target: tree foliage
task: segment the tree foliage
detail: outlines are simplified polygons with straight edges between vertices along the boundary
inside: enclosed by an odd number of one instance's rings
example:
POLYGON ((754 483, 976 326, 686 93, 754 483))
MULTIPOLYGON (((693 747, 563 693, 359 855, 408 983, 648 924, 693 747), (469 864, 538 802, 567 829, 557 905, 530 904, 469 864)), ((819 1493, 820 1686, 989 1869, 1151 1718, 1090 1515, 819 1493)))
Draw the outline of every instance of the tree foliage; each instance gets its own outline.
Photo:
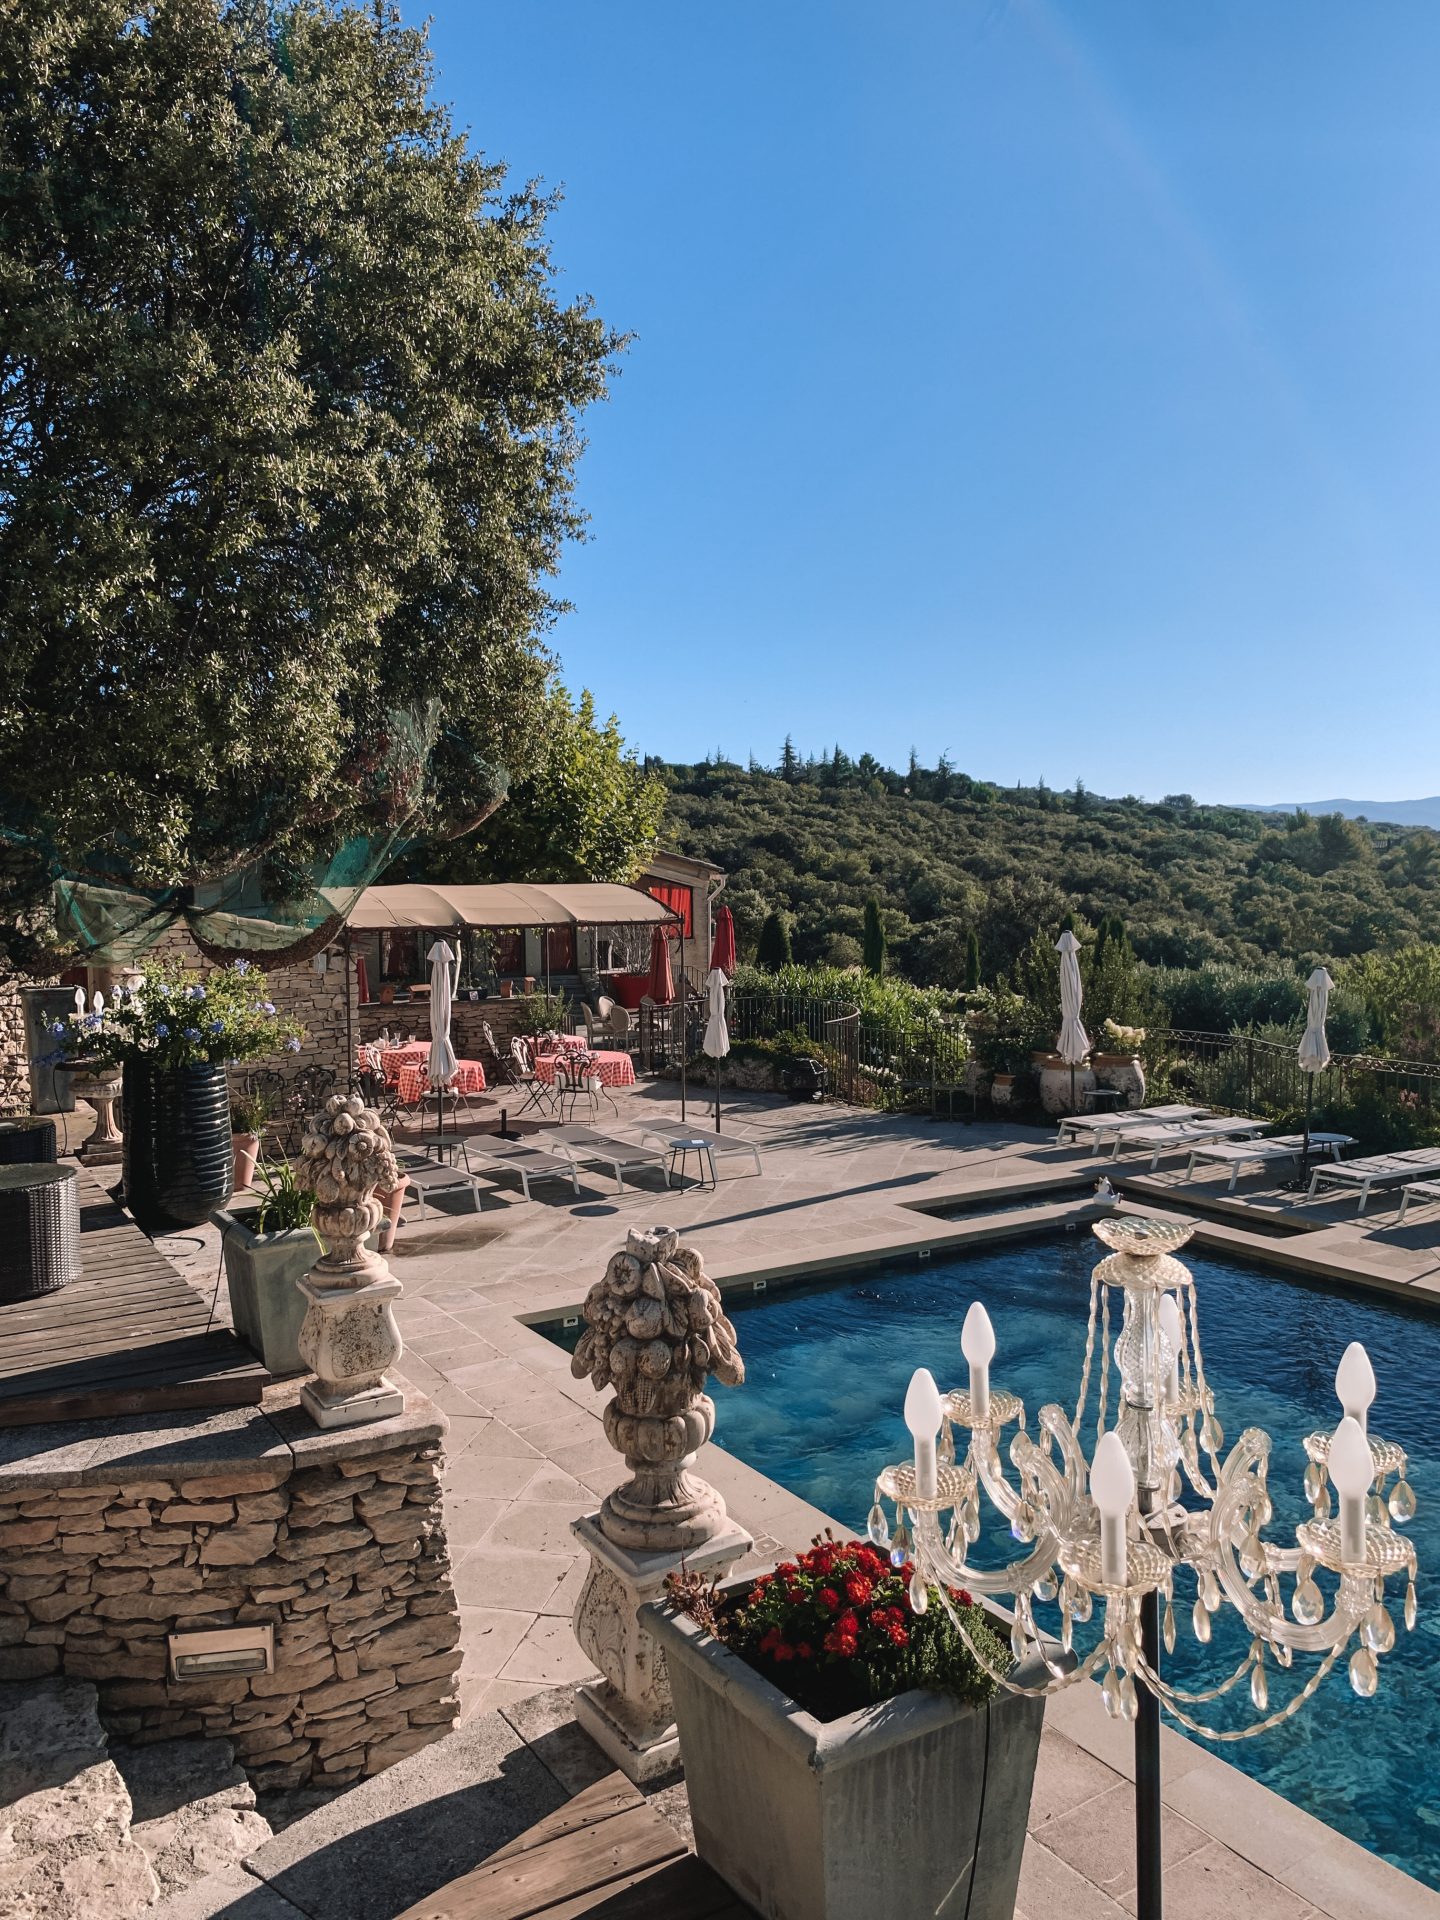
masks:
POLYGON ((865 903, 863 915, 862 963, 866 972, 877 977, 883 975, 885 968, 887 942, 878 899, 872 896, 865 903))
POLYGON ((644 771, 624 745, 615 716, 597 725, 592 696, 587 689, 574 705, 562 685, 555 684, 547 697, 542 736, 531 773, 510 787, 503 806, 472 834, 408 854, 391 876, 463 883, 491 881, 630 881, 653 845, 666 798, 662 784, 644 771))
POLYGON ((984 980, 1013 969, 1039 927, 1054 936, 1068 911, 1129 946, 1134 961, 1174 973, 1222 969, 1302 979, 1311 967, 1440 937, 1440 875, 1429 832, 1344 822, 1337 825, 1198 805, 1182 793, 1155 804, 1101 797, 1033 788, 1001 789, 949 766, 863 772, 842 752, 804 760, 792 751, 792 779, 726 764, 657 767, 669 790, 663 836, 682 851, 703 854, 725 867, 742 946, 752 947, 765 916, 777 908, 791 916, 797 960, 824 961, 836 940, 862 941, 865 902, 878 898, 889 942, 889 964, 918 982, 958 988, 966 984, 968 936, 974 932, 984 980))
POLYGON ((15 0, 0 20, 0 598, 0 825, 32 854, 10 860, 11 903, 53 866, 165 887, 217 876, 259 855, 275 890, 355 836, 448 834, 481 818, 505 785, 545 780, 550 662, 538 638, 558 610, 544 580, 583 523, 571 496, 581 410, 603 395, 618 341, 587 305, 556 297, 546 226, 552 203, 474 153, 429 95, 430 55, 385 0, 15 0))
POLYGON ((790 965, 793 960, 789 925, 785 917, 777 911, 772 911, 765 919, 756 944, 755 963, 759 968, 772 973, 790 965))

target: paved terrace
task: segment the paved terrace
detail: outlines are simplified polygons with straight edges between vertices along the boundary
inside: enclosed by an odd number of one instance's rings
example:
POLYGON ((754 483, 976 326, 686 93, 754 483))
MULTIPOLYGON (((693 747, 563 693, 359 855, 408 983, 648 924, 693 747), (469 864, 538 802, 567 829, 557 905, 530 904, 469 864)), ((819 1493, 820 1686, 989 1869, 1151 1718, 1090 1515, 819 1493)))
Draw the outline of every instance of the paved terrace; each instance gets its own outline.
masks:
MULTIPOLYGON (((462 1713, 467 1720, 589 1676, 569 1625, 586 1564, 568 1530, 623 1474, 601 1430, 598 1395, 570 1377, 568 1355, 528 1324, 575 1310, 630 1226, 663 1222, 682 1229, 722 1285, 945 1244, 963 1244, 1004 1230, 996 1217, 940 1222, 914 1209, 955 1200, 1071 1218, 1109 1162, 1016 1125, 932 1122, 738 1096, 726 1104, 726 1124, 763 1146, 761 1177, 728 1160, 717 1190, 665 1191, 658 1176, 619 1196, 608 1174, 583 1175, 579 1202, 563 1186, 539 1186, 534 1202, 487 1193, 477 1216, 465 1200, 442 1199, 423 1225, 410 1207, 392 1261, 407 1290, 398 1312, 408 1346, 402 1369, 450 1418, 446 1518, 463 1621, 462 1713)), ((1194 1744, 1165 1731, 1167 1920, 1232 1915, 1248 1920, 1440 1920, 1440 1898, 1194 1744)), ((1135 1910, 1130 1733, 1105 1717, 1096 1687, 1087 1683, 1049 1705, 1020 1899, 1022 1917, 1113 1920, 1135 1910)), ((1355 1227, 1353 1201, 1305 1209, 1306 1235, 1263 1247, 1317 1271, 1373 1271, 1378 1284, 1419 1293, 1440 1290, 1440 1220, 1389 1233, 1392 1202, 1355 1227)), ((699 1464, 755 1538, 757 1561, 802 1547, 827 1524, 838 1524, 712 1445, 699 1464)), ((645 1086, 622 1099, 619 1124, 643 1114, 680 1117, 670 1091, 645 1086)), ((1246 1185, 1207 1239, 1247 1247, 1246 1185)), ((213 1241, 188 1251, 192 1276, 208 1290, 217 1255, 213 1241)), ((1174 1180, 1167 1172, 1134 1188, 1134 1198, 1163 1202, 1174 1180)))

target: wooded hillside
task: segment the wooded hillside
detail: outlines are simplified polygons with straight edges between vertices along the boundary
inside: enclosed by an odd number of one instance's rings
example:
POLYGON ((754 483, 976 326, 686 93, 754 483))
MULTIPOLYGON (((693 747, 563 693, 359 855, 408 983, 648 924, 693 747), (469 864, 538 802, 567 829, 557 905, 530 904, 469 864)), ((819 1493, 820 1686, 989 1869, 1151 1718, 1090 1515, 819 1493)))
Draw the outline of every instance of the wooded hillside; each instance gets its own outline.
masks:
POLYGON ((1044 788, 1001 789, 942 766, 895 771, 839 751, 819 762, 800 762, 788 746, 779 768, 649 763, 669 789, 663 839, 682 851, 711 857, 726 870, 743 951, 751 953, 767 912, 790 915, 795 959, 850 965, 861 959, 865 902, 879 900, 892 966, 921 984, 962 985, 967 933, 976 932, 985 979, 1012 966, 1034 933, 1076 910, 1092 922, 1119 914, 1140 959, 1169 967, 1291 965, 1301 968, 1440 937, 1440 836, 1430 830, 1368 825, 1339 817, 1275 816, 1198 804, 1182 793, 1154 803, 1044 788))

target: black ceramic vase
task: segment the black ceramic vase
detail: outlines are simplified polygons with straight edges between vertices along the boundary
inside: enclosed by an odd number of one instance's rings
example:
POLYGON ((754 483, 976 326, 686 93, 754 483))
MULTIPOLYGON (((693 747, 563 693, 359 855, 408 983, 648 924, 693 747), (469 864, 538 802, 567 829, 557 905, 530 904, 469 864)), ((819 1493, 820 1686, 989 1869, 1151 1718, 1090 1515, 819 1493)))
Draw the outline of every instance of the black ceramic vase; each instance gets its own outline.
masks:
POLYGON ((127 1061, 123 1072, 124 1200, 136 1222, 148 1235, 198 1225, 229 1199, 233 1185, 233 1153, 228 1085, 223 1064, 205 1064, 168 1069, 127 1061))

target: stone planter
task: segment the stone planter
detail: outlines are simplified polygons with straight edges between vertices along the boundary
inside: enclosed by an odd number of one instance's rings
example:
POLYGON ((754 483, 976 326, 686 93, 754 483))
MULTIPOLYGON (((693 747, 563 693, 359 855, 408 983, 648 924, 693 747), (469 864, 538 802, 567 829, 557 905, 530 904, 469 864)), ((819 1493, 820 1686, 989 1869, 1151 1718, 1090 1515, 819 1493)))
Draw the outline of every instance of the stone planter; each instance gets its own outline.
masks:
POLYGON ((125 1203, 138 1225, 149 1235, 199 1225, 228 1200, 234 1187, 229 1092, 223 1064, 204 1064, 164 1070, 130 1060, 123 1070, 123 1156, 125 1203))
POLYGON ((1129 1108, 1138 1108, 1144 1106, 1146 1094, 1146 1083, 1143 1065, 1138 1056, 1115 1053, 1096 1053, 1091 1057, 1099 1084, 1119 1090, 1123 1096, 1122 1105, 1129 1108))
POLYGON ((115 1121, 114 1108, 122 1093, 122 1076, 120 1068, 76 1061, 68 1071, 67 1077, 71 1093, 89 1104, 97 1117, 95 1129, 81 1148, 77 1157, 85 1165, 111 1165, 123 1161, 123 1143, 115 1121))
POLYGON ((259 1209, 234 1212, 218 1209, 210 1216, 222 1231, 226 1281, 235 1331, 275 1376, 305 1371, 297 1342, 309 1303, 297 1284, 315 1263, 322 1246, 310 1227, 258 1234, 253 1228, 259 1209))
MULTIPOLYGON (((976 1709, 934 1692, 914 1691, 827 1723, 818 1721, 683 1615, 657 1603, 641 1614, 666 1656, 698 1855, 767 1920, 904 1920, 941 1915, 970 1920, 1012 1920, 1043 1717, 1043 1700, 1003 1695, 976 1709)), ((1045 1677, 1039 1658, 1016 1677, 1035 1685, 1045 1677)))
POLYGON ((1072 1069, 1055 1054, 1037 1055, 1040 1099, 1044 1111, 1053 1117, 1087 1111, 1089 1104, 1085 1096, 1096 1086, 1096 1075, 1089 1064, 1072 1069))
POLYGON ((992 1076, 990 1084, 990 1098, 992 1105, 998 1108, 1006 1108, 1012 1104, 1014 1097, 1015 1074, 998 1072, 992 1076))

